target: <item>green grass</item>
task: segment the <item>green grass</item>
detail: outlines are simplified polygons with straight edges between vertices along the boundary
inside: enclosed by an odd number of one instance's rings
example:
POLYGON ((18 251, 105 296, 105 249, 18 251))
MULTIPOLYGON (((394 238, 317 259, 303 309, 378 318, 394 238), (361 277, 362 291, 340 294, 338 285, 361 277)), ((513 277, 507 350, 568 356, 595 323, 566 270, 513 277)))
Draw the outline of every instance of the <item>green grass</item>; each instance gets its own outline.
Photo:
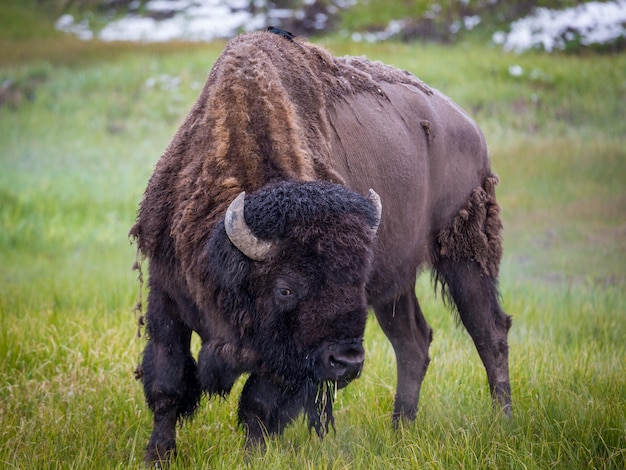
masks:
MULTIPOLYGON (((195 419, 179 429, 179 455, 171 468, 364 468, 617 469, 626 468, 626 248, 626 119, 626 56, 509 55, 470 41, 451 48, 433 45, 354 44, 330 37, 323 42, 338 54, 363 54, 405 68, 452 97, 473 115, 487 134, 494 169, 502 179, 497 193, 503 208, 506 241, 501 280, 504 307, 515 319, 510 335, 514 418, 506 421, 492 412, 483 368, 468 336, 432 292, 428 276, 421 277, 416 288, 427 318, 435 330, 429 371, 425 379, 417 422, 393 432, 390 421, 395 385, 394 353, 375 322, 370 320, 366 333, 367 363, 362 377, 337 395, 335 432, 322 441, 308 434, 305 423, 298 420, 261 452, 245 455, 242 431, 235 426, 239 381, 228 399, 205 400, 195 419), (507 69, 520 64, 525 74, 513 78, 507 69)), ((223 44, 134 46, 83 43, 67 38, 3 40, 19 49, 0 47, 0 83, 13 82, 13 100, 0 108, 0 468, 141 468, 142 453, 151 429, 151 417, 132 373, 144 343, 136 337, 134 251, 126 236, 152 168, 193 102, 223 44)))
POLYGON ((51 11, 49 2, 42 4, 36 0, 3 0, 1 8, 0 21, 0 40, 10 39, 19 41, 32 38, 36 30, 36 36, 43 39, 57 37, 61 34, 54 29, 54 23, 50 17, 51 11))

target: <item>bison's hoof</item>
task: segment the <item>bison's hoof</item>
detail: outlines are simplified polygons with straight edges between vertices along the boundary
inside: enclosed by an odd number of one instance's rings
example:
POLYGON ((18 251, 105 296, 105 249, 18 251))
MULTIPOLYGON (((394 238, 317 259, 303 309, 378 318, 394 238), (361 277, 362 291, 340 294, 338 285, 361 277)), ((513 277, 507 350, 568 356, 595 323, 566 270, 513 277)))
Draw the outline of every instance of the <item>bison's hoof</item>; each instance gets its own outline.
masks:
POLYGON ((160 469, 165 468, 176 455, 176 447, 175 443, 162 443, 154 445, 150 445, 145 449, 144 460, 147 466, 160 469))

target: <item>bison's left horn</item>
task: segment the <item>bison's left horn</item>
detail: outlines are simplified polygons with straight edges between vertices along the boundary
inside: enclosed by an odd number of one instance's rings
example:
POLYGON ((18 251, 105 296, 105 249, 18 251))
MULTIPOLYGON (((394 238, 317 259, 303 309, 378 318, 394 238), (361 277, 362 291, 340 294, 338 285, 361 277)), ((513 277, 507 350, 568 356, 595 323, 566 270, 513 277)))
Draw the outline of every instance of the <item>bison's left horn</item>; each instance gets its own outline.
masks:
POLYGON ((377 217, 377 221, 373 228, 374 233, 376 232, 380 224, 382 213, 382 205, 380 196, 372 189, 369 189, 368 198, 373 205, 376 210, 377 217))
POLYGON ((244 215, 244 208, 245 192, 241 192, 231 203, 226 212, 224 226, 229 239, 246 257, 256 261, 262 261, 267 255, 272 247, 272 242, 261 240, 252 233, 245 220, 244 215))

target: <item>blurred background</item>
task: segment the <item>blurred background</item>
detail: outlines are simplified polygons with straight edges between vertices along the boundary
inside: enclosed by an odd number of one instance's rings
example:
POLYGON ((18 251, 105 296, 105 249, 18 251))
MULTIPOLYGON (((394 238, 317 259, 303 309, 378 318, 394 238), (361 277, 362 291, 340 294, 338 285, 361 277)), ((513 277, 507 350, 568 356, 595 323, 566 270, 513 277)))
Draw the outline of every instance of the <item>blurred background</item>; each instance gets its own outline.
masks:
POLYGON ((509 337, 515 419, 503 423, 492 413, 484 371, 469 336, 435 294, 426 271, 415 287, 425 315, 435 332, 417 423, 393 432, 390 423, 395 387, 394 352, 375 321, 368 322, 365 341, 367 358, 363 376, 337 395, 336 432, 322 441, 310 437, 303 422, 294 423, 264 451, 251 455, 243 451, 243 434, 236 424, 239 381, 229 398, 204 400, 195 419, 179 427, 179 455, 171 468, 345 468, 626 469, 626 7, 626 0, 580 2, 569 0, 277 0, 0 0, 0 468, 140 468, 152 420, 133 372, 144 345, 133 308, 146 297, 132 269, 136 253, 127 236, 153 167, 197 98, 209 72, 230 36, 275 25, 326 47, 336 55, 363 55, 409 71, 452 98, 472 116, 485 133, 493 166, 501 181, 497 189, 505 227, 505 248, 499 284, 505 310, 515 318, 509 337))
POLYGON ((452 0, 444 1, 422 0, 291 0, 27 0, 23 2, 5 0, 7 10, 3 16, 2 23, 13 37, 28 35, 29 19, 18 15, 32 9, 55 20, 56 29, 72 33, 84 39, 162 41, 181 39, 204 41, 230 37, 237 33, 275 26, 288 30, 297 35, 314 36, 333 34, 347 36, 356 41, 379 41, 389 39, 408 41, 424 40, 452 43, 464 37, 471 31, 509 49, 520 51, 532 48, 577 50, 585 46, 614 51, 624 47, 624 28, 626 4, 623 0, 604 1, 550 0, 452 0))

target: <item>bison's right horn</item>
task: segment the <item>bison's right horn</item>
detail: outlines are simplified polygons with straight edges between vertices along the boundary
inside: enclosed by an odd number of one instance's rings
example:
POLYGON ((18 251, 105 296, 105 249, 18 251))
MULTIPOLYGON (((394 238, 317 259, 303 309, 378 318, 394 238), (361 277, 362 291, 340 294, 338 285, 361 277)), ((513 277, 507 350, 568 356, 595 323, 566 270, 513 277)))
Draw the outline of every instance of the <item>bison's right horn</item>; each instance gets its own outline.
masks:
POLYGON ((382 215, 382 205, 380 196, 372 189, 369 189, 368 198, 374 206, 376 210, 377 216, 377 221, 373 228, 375 234, 378 229, 380 223, 382 215))
POLYGON ((224 225, 228 237, 235 247, 241 251, 247 257, 256 261, 262 261, 267 255, 272 247, 272 242, 261 240, 252 233, 245 220, 244 215, 244 206, 245 192, 241 192, 231 203, 226 212, 224 225))

